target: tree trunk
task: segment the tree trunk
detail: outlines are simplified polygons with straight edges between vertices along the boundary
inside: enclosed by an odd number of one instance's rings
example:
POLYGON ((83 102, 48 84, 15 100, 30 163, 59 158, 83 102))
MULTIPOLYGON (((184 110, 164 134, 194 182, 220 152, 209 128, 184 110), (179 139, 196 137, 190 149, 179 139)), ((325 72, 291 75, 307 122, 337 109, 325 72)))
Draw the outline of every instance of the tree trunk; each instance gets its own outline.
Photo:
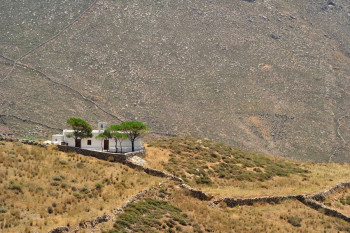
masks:
POLYGON ((134 152, 134 140, 131 141, 132 145, 132 152, 134 152))
POLYGON ((122 141, 120 141, 120 142, 121 154, 122 152, 122 141))
POLYGON ((115 140, 115 144, 116 154, 118 151, 117 142, 119 141, 115 140))

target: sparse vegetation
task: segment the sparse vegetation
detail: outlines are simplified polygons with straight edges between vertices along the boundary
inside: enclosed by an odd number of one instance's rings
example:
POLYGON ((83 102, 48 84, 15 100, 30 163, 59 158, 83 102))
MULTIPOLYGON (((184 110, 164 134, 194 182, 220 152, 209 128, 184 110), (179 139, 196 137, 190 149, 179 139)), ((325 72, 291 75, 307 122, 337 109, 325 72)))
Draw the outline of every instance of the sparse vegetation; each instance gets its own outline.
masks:
POLYGON ((225 197, 229 196, 238 197, 249 197, 271 195, 292 195, 304 193, 314 193, 341 182, 347 181, 350 176, 350 165, 344 164, 314 163, 310 162, 306 163, 278 158, 266 155, 261 155, 232 148, 223 144, 204 139, 188 138, 168 138, 151 142, 147 146, 147 159, 148 166, 170 172, 179 176, 187 183, 193 186, 198 186, 203 190, 217 196, 225 197))
POLYGON ((170 150, 169 159, 167 163, 163 163, 164 169, 180 177, 184 177, 188 180, 193 180, 198 184, 212 184, 212 179, 218 180, 234 181, 263 181, 271 179, 274 177, 286 177, 292 174, 306 174, 308 171, 302 168, 299 163, 275 158, 269 156, 247 152, 230 147, 223 144, 207 140, 201 140, 194 138, 187 137, 183 138, 168 138, 148 143, 150 147, 157 147, 170 150))
POLYGON ((72 153, 65 153, 57 151, 53 148, 43 148, 15 143, 7 142, 0 146, 0 232, 25 232, 25 227, 29 227, 26 231, 37 232, 44 232, 59 225, 75 224, 84 219, 108 213, 114 208, 120 207, 123 202, 138 192, 158 183, 161 179, 130 169, 123 165, 111 163, 72 153))
POLYGON ((175 207, 167 202, 151 199, 145 199, 147 200, 131 204, 123 211, 125 212, 118 216, 116 221, 114 225, 114 230, 109 231, 109 233, 125 232, 154 232, 158 231, 163 232, 175 232, 175 229, 182 229, 183 226, 187 226, 187 215, 184 215, 180 209, 175 207))

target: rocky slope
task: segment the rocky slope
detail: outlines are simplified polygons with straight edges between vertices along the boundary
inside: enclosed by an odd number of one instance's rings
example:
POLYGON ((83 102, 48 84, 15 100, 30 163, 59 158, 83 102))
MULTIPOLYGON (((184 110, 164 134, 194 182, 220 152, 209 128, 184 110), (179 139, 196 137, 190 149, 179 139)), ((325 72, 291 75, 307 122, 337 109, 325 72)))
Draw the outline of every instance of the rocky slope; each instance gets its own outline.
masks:
POLYGON ((14 128, 19 135, 29 130, 35 135, 38 126, 42 132, 58 131, 50 128, 64 128, 67 117, 79 116, 94 123, 102 119, 111 123, 126 119, 143 121, 155 132, 207 137, 259 152, 307 160, 349 162, 349 118, 350 28, 350 4, 347 0, 277 1, 258 0, 252 1, 171 0, 157 1, 121 1, 106 0, 94 2, 90 0, 75 2, 54 1, 38 3, 34 1, 18 2, 6 1, 0 11, 1 22, 0 65, 0 122, 14 128), (55 35, 59 35, 43 46, 31 51, 35 47, 55 35), (69 28, 63 28, 75 21, 69 28))

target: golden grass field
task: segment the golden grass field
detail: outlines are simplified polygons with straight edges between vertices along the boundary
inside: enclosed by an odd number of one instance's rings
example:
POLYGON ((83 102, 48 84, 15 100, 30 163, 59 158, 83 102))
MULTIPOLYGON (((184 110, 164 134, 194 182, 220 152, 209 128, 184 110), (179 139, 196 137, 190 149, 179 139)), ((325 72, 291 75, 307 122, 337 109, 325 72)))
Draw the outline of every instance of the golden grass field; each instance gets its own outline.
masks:
POLYGON ((45 232, 57 226, 76 225, 79 221, 99 216, 105 213, 110 214, 112 209, 120 207, 122 203, 137 193, 159 183, 161 179, 131 169, 121 164, 112 163, 72 153, 67 154, 56 150, 52 147, 47 149, 18 143, 0 142, 0 232, 45 232))
MULTIPOLYGON (((204 191, 212 194, 216 197, 250 197, 272 195, 286 195, 311 194, 319 192, 341 182, 350 181, 350 164, 323 163, 303 162, 281 159, 266 155, 260 155, 266 157, 277 163, 286 161, 295 164, 308 172, 300 174, 296 173, 292 173, 287 176, 275 176, 270 179, 264 180, 258 180, 251 182, 246 180, 224 179, 220 179, 216 176, 209 177, 214 181, 209 185, 191 182, 191 185, 198 187, 204 191)), ((147 156, 146 158, 148 166, 159 169, 164 170, 166 166, 173 166, 169 161, 174 155, 174 151, 168 148, 146 145, 147 151, 147 156)), ((201 157, 191 151, 186 154, 186 161, 194 160, 195 157, 201 157)), ((247 167, 246 170, 252 170, 251 168, 247 167)), ((196 160, 198 161, 202 160, 200 158, 196 160)), ((175 144, 178 143, 175 139, 175 144)))
MULTIPOLYGON (((192 197, 186 190, 180 189, 175 183, 169 182, 159 189, 147 194, 144 200, 152 200, 165 201, 170 205, 181 210, 181 215, 187 217, 183 218, 186 224, 178 224, 182 221, 173 221, 171 208, 167 207, 168 211, 166 214, 159 212, 162 217, 158 216, 156 221, 152 223, 150 220, 139 221, 132 211, 138 210, 144 209, 136 204, 127 216, 117 217, 117 227, 123 224, 125 232, 217 232, 224 233, 245 232, 249 233, 264 232, 296 232, 300 233, 337 232, 350 232, 350 224, 340 219, 327 216, 295 200, 284 201, 279 204, 256 204, 252 206, 238 206, 233 208, 229 208, 224 205, 216 207, 210 207, 206 201, 201 201, 192 197), (127 221, 127 223, 120 221, 122 220, 127 221), (142 231, 147 228, 149 231, 142 231)), ((142 215, 146 219, 152 219, 158 215, 147 211, 142 215)), ((112 233, 119 232, 112 230, 108 233, 112 233)))
MULTIPOLYGON (((55 147, 44 148, 26 145, 20 143, 0 142, 0 206, 0 232, 45 232, 57 226, 74 226, 83 220, 88 220, 106 213, 110 214, 112 209, 120 207, 124 202, 137 193, 158 184, 164 180, 132 169, 126 166, 76 154, 57 151, 55 147)), ((146 156, 147 166, 176 174, 184 173, 189 184, 213 195, 213 200, 226 196, 239 198, 250 197, 317 193, 336 184, 350 179, 350 166, 345 164, 305 163, 234 150, 233 153, 239 153, 236 157, 242 157, 238 164, 230 166, 238 169, 236 173, 243 173, 247 176, 230 178, 220 177, 221 173, 210 171, 211 166, 215 166, 224 161, 233 161, 225 159, 231 149, 221 144, 205 142, 207 146, 197 147, 198 140, 193 138, 164 139, 161 143, 146 144, 146 156), (210 168, 199 173, 188 173, 182 165, 192 162, 195 170, 201 169, 203 164, 210 168), (197 176, 208 176, 211 182, 207 184, 198 182, 197 176), (209 153, 214 155, 215 161, 202 152, 209 148, 209 153), (276 170, 269 171, 271 164, 280 167, 276 170), (271 177, 257 176, 270 171, 271 177), (255 174, 257 166, 259 163, 259 174, 255 174), (174 153, 174 148, 179 151, 174 153)), ((131 205, 125 213, 117 216, 114 226, 112 221, 98 225, 94 232, 106 231, 116 233, 122 229, 126 232, 273 232, 350 232, 350 224, 337 218, 327 216, 322 213, 308 207, 296 200, 284 201, 279 204, 256 204, 252 206, 238 206, 230 209, 222 203, 217 207, 210 206, 207 201, 201 201, 192 197, 188 191, 181 189, 174 181, 166 181, 162 186, 148 193, 141 201, 131 205)), ((346 214, 350 214, 350 190, 346 190, 331 196, 324 204, 341 211, 346 214)), ((225 176, 233 173, 223 170, 225 176)))

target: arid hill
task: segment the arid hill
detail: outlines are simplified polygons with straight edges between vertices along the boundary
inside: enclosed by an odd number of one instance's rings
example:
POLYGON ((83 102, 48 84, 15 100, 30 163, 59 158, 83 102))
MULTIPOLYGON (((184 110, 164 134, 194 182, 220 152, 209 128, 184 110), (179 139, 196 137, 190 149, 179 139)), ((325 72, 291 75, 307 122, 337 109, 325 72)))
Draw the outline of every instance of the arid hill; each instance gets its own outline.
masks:
POLYGON ((348 0, 274 1, 260 0, 214 1, 210 0, 118 1, 111 0, 59 1, 15 1, 5 0, 0 10, 0 124, 6 124, 19 135, 44 137, 65 127, 65 120, 72 116, 82 117, 94 124, 100 119, 111 123, 136 119, 146 123, 153 132, 206 137, 258 152, 306 160, 349 162, 350 118, 350 76, 350 5, 348 0))

